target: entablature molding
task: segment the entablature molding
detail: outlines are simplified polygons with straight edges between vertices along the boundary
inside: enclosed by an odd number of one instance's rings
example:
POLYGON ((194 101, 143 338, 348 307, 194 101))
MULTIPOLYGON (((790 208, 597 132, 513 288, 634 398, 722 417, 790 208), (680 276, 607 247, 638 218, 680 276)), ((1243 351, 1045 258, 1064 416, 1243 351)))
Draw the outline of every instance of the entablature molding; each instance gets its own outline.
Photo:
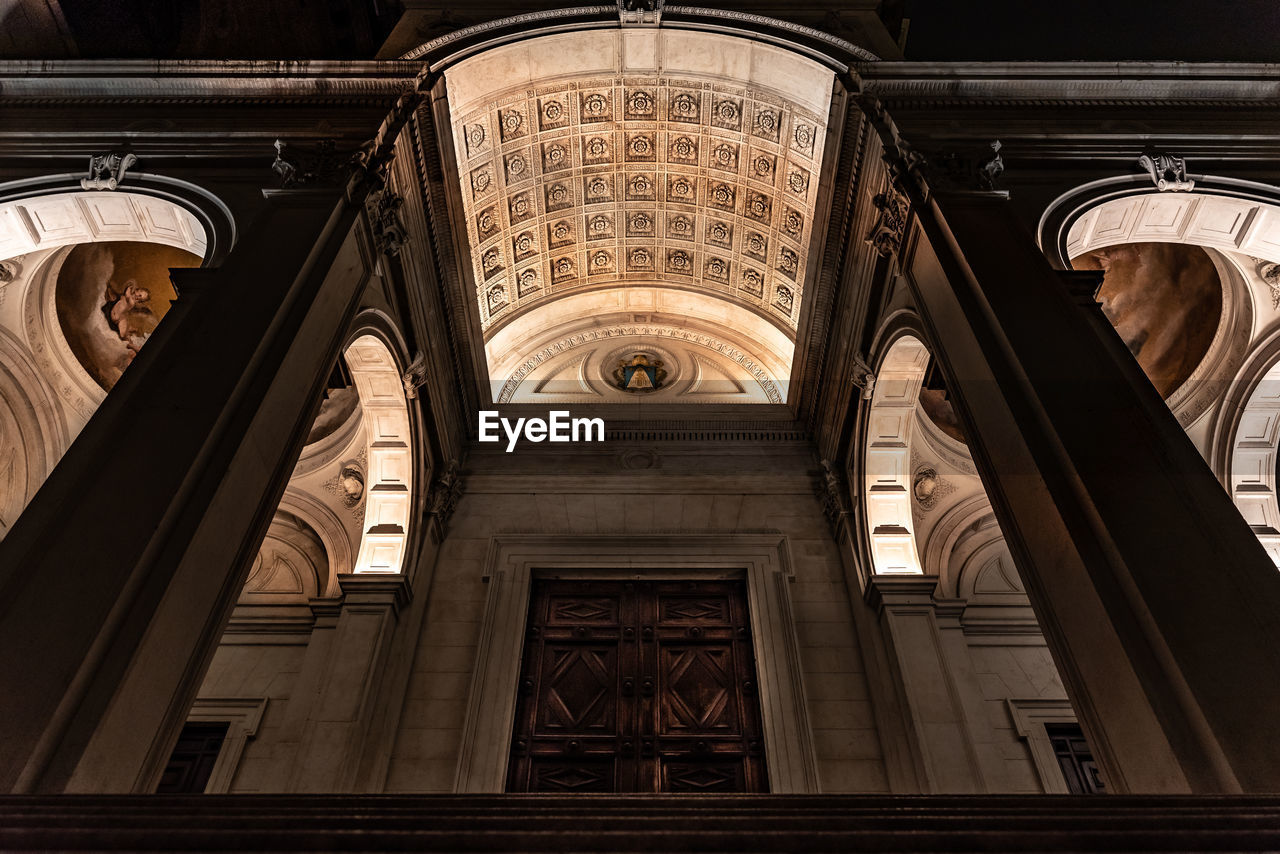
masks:
POLYGON ((860 63, 856 68, 866 91, 882 99, 889 107, 902 104, 943 103, 955 106, 966 104, 989 106, 1034 102, 1037 106, 1078 105, 1082 106, 1150 104, 1167 108, 1187 104, 1231 106, 1256 109, 1267 103, 1280 103, 1280 86, 1272 64, 1259 63, 1134 62, 920 62, 860 63))
POLYGON ((45 104, 126 101, 131 104, 164 102, 236 104, 255 103, 271 104, 300 101, 325 104, 382 103, 395 98, 413 83, 422 64, 404 61, 362 61, 60 60, 52 61, 0 60, 0 104, 35 102, 45 104))

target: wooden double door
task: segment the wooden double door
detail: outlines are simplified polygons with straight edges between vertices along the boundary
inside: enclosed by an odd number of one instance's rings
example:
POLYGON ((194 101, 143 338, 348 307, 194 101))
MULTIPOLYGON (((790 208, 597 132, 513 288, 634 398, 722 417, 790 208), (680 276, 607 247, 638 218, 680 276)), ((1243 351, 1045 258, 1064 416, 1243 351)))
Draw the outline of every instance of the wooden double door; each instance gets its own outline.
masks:
POLYGON ((534 579, 508 775, 508 792, 767 792, 759 698, 744 583, 735 581, 621 582, 534 579))

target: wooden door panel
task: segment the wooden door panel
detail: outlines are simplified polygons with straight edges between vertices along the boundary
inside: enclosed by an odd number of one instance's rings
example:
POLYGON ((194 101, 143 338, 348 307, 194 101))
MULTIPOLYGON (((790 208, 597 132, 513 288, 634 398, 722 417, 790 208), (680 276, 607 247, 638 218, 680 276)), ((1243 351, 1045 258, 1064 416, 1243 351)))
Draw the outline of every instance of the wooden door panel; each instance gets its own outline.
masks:
POLYGON ((568 760, 558 757, 547 757, 535 756, 530 761, 530 777, 528 786, 520 791, 563 793, 611 793, 619 791, 619 782, 616 777, 615 760, 611 757, 601 760, 568 760))
POLYGON ((740 582, 623 582, 535 580, 531 594, 529 622, 508 781, 509 791, 570 792, 767 792, 755 676, 744 585, 740 582))
POLYGON ((746 770, 742 759, 730 761, 690 761, 679 758, 672 758, 662 763, 661 792, 743 792, 748 791, 746 770))
POLYGON ((663 645, 659 649, 659 735, 736 735, 742 732, 735 687, 736 670, 731 647, 724 644, 691 646, 663 645))
POLYGON ((535 737, 541 735, 597 734, 610 735, 618 731, 617 711, 618 677, 617 645, 561 645, 548 642, 544 646, 541 668, 539 712, 534 733, 535 737))

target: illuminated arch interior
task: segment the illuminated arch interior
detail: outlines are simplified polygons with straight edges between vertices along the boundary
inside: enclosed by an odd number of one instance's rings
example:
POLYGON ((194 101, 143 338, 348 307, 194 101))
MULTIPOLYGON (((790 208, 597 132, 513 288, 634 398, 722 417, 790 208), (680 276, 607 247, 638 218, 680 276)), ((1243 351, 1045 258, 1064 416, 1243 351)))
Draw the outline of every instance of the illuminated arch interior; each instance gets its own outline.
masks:
POLYGON ((611 383, 618 364, 639 356, 663 362, 664 379, 641 376, 646 391, 687 402, 783 402, 809 265, 833 75, 823 66, 783 49, 725 35, 656 28, 594 30, 538 37, 490 49, 457 64, 445 72, 470 252, 471 271, 495 399, 529 400, 555 387, 603 401, 635 399, 621 380, 611 383), (559 344, 581 351, 550 364, 545 348, 559 344), (617 347, 585 347, 602 336, 617 347), (558 343, 540 332, 558 329, 558 343), (750 318, 735 327, 729 317, 750 318))

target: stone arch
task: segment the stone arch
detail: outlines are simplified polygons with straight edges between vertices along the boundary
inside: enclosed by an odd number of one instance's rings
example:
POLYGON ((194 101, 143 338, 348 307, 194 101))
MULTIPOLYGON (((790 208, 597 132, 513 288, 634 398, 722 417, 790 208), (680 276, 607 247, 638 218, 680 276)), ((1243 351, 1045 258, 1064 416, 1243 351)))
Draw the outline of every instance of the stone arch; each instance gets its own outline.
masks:
POLYGON ((915 413, 920 390, 929 364, 930 354, 923 342, 913 334, 905 332, 889 343, 879 364, 868 418, 864 457, 864 489, 867 523, 873 570, 876 574, 924 574, 915 539, 911 503, 911 444, 915 427, 915 413))
POLYGON ((948 598, 961 598, 961 578, 966 557, 976 548, 983 546, 993 539, 1001 540, 1002 536, 989 501, 985 494, 972 496, 949 509, 934 527, 924 545, 923 556, 924 566, 936 569, 939 577, 939 595, 948 598))
POLYGON ((12 515, 25 506, 107 394, 72 351, 57 319, 56 288, 60 266, 77 247, 92 244, 143 244, 181 250, 207 263, 216 242, 223 253, 234 238, 234 224, 226 206, 196 186, 151 176, 141 180, 137 191, 81 191, 78 176, 50 176, 0 184, 0 285, 19 308, 0 324, 0 400, 6 412, 4 432, 14 435, 0 440, 0 447, 10 450, 9 460, 0 460, 0 475, 10 496, 0 512, 5 528, 13 522, 12 515))
POLYGON ((1190 176, 1196 181, 1193 191, 1160 192, 1132 177, 1105 179, 1070 191, 1050 204, 1040 222, 1039 240, 1051 262, 1067 267, 1071 259, 1094 249, 1133 242, 1174 243, 1202 247, 1212 260, 1223 284, 1223 312, 1212 342, 1193 373, 1165 401, 1185 429, 1219 404, 1207 431, 1205 456, 1271 557, 1280 567, 1280 502, 1277 498, 1276 463, 1280 432, 1276 414, 1280 414, 1280 333, 1253 342, 1255 321, 1269 312, 1248 282, 1266 266, 1280 264, 1280 187, 1208 176, 1190 176))
POLYGON ((1280 263, 1280 187, 1239 180, 1197 174, 1193 191, 1157 191, 1144 176, 1121 176, 1094 181, 1069 190, 1047 206, 1040 219, 1036 237, 1050 262, 1063 269, 1070 269, 1070 259, 1094 247, 1129 242, 1169 242, 1184 243, 1224 251, 1236 251, 1280 263))
POLYGON ((411 510, 413 469, 410 419, 400 370, 391 351, 381 338, 371 333, 358 335, 346 348, 344 356, 358 392, 365 429, 367 462, 364 475, 365 508, 361 541, 352 572, 402 572, 411 510))
POLYGON ((1255 346, 1251 357, 1240 371, 1225 397, 1215 428, 1210 461, 1239 510, 1275 563, 1280 567, 1280 500, 1277 496, 1277 454, 1280 447, 1280 330, 1275 330, 1255 346))
POLYGON ((1085 187, 1075 195, 1067 194, 1050 206, 1042 220, 1040 241, 1054 262, 1070 269, 1071 261, 1091 251, 1128 244, 1161 243, 1201 247, 1206 251, 1222 284, 1222 312, 1211 342, 1189 377, 1167 395, 1166 402, 1184 427, 1189 426, 1216 402, 1243 361, 1256 312, 1251 291, 1242 272, 1240 252, 1266 261, 1280 259, 1280 205, 1256 198, 1241 198, 1216 192, 1146 192, 1110 196, 1097 187, 1092 198, 1085 187))

